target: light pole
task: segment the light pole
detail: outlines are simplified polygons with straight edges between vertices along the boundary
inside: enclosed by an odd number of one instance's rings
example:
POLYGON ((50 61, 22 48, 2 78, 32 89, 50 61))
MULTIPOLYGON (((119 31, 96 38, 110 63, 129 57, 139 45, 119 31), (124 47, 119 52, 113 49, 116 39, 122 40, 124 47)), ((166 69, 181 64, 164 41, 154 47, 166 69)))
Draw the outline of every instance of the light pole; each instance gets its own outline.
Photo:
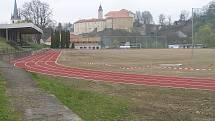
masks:
POLYGON ((193 59, 194 51, 194 45, 195 47, 194 42, 194 15, 193 17, 194 8, 192 8, 192 50, 191 59, 193 59))
POLYGON ((194 55, 195 42, 194 33, 194 10, 197 9, 202 9, 200 8, 192 8, 192 50, 191 59, 193 59, 194 55))

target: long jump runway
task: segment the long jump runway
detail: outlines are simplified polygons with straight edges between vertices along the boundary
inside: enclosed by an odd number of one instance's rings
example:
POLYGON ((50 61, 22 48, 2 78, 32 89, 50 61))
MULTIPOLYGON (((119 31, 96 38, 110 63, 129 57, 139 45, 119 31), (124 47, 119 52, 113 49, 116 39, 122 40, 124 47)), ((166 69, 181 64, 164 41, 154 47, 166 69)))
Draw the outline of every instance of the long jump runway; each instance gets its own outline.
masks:
POLYGON ((58 64, 57 61, 61 53, 61 51, 57 50, 51 50, 44 52, 33 55, 17 60, 10 62, 13 63, 16 67, 23 68, 28 71, 31 72, 39 73, 48 75, 64 77, 75 78, 87 79, 89 80, 102 81, 116 83, 133 84, 137 85, 158 86, 162 87, 181 88, 194 89, 211 90, 215 90, 215 79, 192 78, 175 77, 157 76, 150 75, 132 74, 113 72, 100 71, 96 70, 84 69, 69 67, 62 65, 58 64))

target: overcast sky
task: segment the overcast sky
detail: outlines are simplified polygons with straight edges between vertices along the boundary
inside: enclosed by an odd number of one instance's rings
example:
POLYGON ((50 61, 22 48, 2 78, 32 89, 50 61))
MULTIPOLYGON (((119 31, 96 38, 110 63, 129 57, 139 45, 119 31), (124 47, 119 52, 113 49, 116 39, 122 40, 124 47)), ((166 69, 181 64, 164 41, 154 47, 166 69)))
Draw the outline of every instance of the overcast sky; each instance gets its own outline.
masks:
MULTIPOLYGON (((191 11, 191 8, 196 8, 204 6, 208 4, 208 3, 213 0, 41 0, 50 4, 50 8, 53 10, 53 19, 57 21, 58 22, 70 22, 72 23, 80 19, 91 18, 96 18, 99 5, 101 2, 104 12, 104 14, 112 10, 128 9, 134 12, 137 10, 143 11, 147 10, 151 12, 153 15, 155 21, 157 21, 158 17, 158 15, 162 13, 168 16, 171 15, 173 19, 174 20, 178 19, 179 14, 182 10, 186 10, 191 11)), ((11 14, 13 10, 14 2, 14 0, 0 0, 0 23, 8 23, 10 19, 11 14)), ((22 6, 24 2, 27 2, 31 0, 17 0, 18 7, 22 6)))

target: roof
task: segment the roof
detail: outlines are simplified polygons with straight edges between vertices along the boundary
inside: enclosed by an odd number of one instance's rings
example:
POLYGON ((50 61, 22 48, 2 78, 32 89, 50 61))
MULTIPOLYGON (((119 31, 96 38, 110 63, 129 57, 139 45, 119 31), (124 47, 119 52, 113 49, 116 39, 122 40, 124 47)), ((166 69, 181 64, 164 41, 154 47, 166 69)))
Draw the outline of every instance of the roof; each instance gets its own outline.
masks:
POLYGON ((42 30, 38 27, 32 23, 20 23, 18 24, 0 24, 0 29, 23 29, 30 28, 36 30, 37 32, 42 34, 43 32, 43 30, 42 30))
POLYGON ((74 23, 81 23, 88 22, 92 22, 105 21, 105 19, 97 19, 94 18, 90 19, 83 19, 76 22, 74 23))
POLYGON ((119 11, 112 11, 108 12, 105 16, 107 17, 105 18, 123 18, 132 17, 129 15, 129 11, 125 9, 123 9, 119 11))

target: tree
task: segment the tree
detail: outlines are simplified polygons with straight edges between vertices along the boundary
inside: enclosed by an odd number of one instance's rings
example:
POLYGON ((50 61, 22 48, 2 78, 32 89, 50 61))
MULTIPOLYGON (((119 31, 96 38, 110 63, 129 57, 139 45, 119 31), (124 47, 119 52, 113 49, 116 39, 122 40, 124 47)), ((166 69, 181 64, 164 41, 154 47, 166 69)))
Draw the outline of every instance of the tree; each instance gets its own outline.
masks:
POLYGON ((136 11, 135 21, 142 24, 153 24, 154 23, 152 14, 148 11, 140 12, 141 11, 136 11))
POLYGON ((169 26, 172 24, 172 17, 169 15, 167 19, 167 22, 169 26))
POLYGON ((166 19, 164 14, 160 14, 159 17, 159 23, 161 26, 165 25, 165 21, 166 19))
POLYGON ((196 43, 196 44, 201 43, 205 44, 207 47, 215 47, 215 34, 212 29, 213 27, 213 25, 211 24, 207 24, 205 25, 200 27, 199 31, 195 34, 195 38, 197 42, 196 43))
POLYGON ((56 44, 55 48, 59 48, 61 43, 60 42, 60 32, 56 30, 55 33, 55 38, 54 36, 55 40, 55 46, 56 44))
POLYGON ((135 21, 140 22, 142 20, 142 16, 140 11, 136 11, 135 17, 135 21))
POLYGON ((49 6, 50 5, 45 2, 41 2, 40 0, 32 0, 32 1, 24 3, 24 4, 20 10, 20 14, 21 16, 25 21, 32 22, 43 30, 45 28, 52 22, 51 18, 52 14, 52 12, 49 6))
POLYGON ((65 31, 60 31, 61 37, 60 46, 61 48, 65 48, 65 40, 66 38, 65 31))
POLYGON ((55 48, 56 47, 55 36, 53 30, 51 33, 51 48, 55 48))
POLYGON ((66 31, 66 40, 65 45, 66 43, 66 48, 69 48, 70 46, 70 42, 71 44, 70 39, 70 32, 68 31, 66 31))
POLYGON ((152 14, 148 11, 144 11, 143 13, 142 11, 142 18, 143 24, 152 24, 153 22, 153 18, 152 14))
POLYGON ((179 17, 180 17, 179 21, 185 21, 189 19, 189 11, 184 10, 182 11, 181 12, 181 13, 179 17))

